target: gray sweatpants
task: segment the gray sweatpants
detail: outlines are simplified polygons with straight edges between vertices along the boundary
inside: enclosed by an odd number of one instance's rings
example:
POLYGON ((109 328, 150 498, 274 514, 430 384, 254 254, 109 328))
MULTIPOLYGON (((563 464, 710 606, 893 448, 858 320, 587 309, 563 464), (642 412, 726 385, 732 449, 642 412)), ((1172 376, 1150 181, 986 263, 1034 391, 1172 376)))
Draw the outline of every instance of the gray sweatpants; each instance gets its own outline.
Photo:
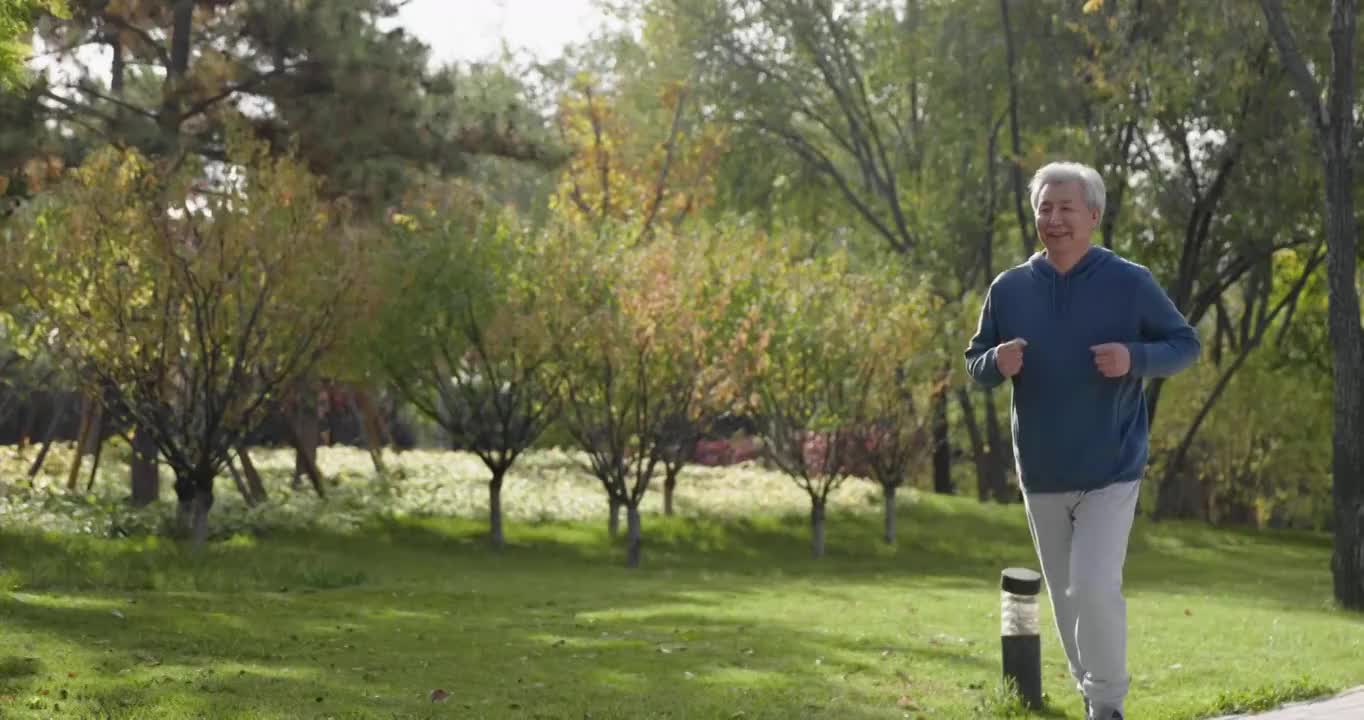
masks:
POLYGON ((1094 706, 1121 710, 1130 683, 1126 668, 1126 605, 1122 590, 1123 569, 1141 481, 1115 483, 1095 491, 1056 493, 1023 493, 1028 520, 1063 647, 1080 690, 1094 706))

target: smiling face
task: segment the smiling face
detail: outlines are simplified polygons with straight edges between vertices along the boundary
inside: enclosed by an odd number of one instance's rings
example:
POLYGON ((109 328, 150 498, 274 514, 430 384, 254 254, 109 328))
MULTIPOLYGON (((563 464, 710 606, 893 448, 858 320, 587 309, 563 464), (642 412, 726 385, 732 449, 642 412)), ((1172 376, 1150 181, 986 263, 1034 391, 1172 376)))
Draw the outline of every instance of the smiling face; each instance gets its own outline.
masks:
POLYGON ((1092 235, 1100 220, 1100 210, 1089 206, 1085 196, 1084 185, 1077 180, 1044 184, 1040 191, 1035 216, 1038 237, 1051 256, 1070 258, 1078 257, 1090 246, 1092 235))

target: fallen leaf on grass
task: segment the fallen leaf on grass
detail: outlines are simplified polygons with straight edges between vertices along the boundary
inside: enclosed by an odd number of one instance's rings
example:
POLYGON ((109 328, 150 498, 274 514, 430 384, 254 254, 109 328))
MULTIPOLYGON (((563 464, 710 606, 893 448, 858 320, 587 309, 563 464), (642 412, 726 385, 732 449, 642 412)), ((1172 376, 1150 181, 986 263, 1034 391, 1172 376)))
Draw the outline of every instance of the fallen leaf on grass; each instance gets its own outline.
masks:
POLYGON ((436 689, 430 692, 430 699, 433 703, 446 701, 450 697, 449 693, 441 689, 436 689))

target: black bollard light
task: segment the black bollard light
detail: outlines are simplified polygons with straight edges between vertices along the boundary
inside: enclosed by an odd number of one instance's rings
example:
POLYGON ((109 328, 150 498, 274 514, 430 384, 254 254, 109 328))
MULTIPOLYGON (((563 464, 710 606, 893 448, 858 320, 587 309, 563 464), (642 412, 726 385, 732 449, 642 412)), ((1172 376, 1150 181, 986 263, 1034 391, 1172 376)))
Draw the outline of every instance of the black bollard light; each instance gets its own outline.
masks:
POLYGON ((1041 659, 1038 600, 1042 582, 1041 574, 1027 568, 1007 568, 1001 572, 1001 639, 1003 676, 1006 682, 1012 681, 1026 705, 1033 710, 1042 708, 1041 659))

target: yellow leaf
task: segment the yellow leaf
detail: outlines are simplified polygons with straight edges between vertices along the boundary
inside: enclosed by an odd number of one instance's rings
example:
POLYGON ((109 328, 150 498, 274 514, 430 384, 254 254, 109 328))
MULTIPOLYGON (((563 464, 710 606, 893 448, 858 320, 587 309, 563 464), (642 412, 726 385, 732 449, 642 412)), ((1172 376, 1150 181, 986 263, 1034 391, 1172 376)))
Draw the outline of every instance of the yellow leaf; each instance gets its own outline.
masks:
POLYGON ((1086 14, 1098 13, 1102 8, 1104 0, 1088 0, 1083 7, 1083 12, 1086 14))

